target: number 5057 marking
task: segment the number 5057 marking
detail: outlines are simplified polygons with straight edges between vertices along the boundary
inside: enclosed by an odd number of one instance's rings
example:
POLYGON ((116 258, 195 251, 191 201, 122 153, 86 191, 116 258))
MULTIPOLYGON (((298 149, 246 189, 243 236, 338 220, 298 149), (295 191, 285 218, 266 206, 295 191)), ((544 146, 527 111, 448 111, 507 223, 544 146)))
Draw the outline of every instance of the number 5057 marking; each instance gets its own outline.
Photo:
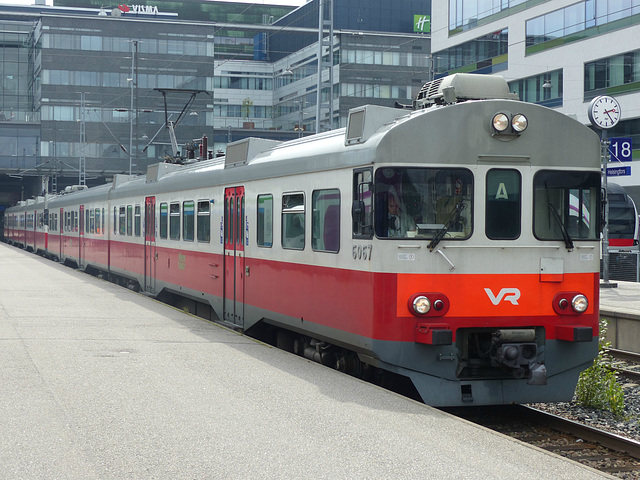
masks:
POLYGON ((372 252, 372 245, 354 245, 352 251, 353 259, 360 260, 371 260, 372 252))

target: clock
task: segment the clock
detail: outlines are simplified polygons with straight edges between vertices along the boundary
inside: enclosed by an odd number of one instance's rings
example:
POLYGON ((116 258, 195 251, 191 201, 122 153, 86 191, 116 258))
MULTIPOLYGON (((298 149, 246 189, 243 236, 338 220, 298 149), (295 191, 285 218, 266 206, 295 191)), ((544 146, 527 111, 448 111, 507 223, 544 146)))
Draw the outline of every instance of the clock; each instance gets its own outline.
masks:
POLYGON ((610 96, 604 95, 593 99, 589 105, 588 110, 588 118, 593 125, 601 129, 609 129, 615 126, 619 122, 621 115, 621 111, 620 106, 616 99, 610 96))

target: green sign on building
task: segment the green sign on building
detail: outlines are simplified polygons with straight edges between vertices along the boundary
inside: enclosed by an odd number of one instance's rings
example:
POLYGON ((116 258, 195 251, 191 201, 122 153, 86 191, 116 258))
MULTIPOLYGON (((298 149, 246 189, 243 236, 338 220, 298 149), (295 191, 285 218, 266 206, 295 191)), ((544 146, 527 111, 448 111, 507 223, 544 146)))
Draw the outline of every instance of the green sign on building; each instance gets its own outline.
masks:
POLYGON ((430 15, 414 15, 414 32, 421 33, 430 33, 430 15))

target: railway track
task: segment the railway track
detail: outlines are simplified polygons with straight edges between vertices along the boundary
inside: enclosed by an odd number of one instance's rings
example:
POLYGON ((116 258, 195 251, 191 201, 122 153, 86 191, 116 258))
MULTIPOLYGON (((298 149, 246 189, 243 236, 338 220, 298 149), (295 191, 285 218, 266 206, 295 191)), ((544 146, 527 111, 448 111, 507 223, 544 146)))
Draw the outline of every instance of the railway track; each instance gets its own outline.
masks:
POLYGON ((537 447, 550 451, 616 477, 631 480, 640 478, 640 442, 601 430, 533 408, 525 406, 505 406, 501 407, 482 407, 471 409, 444 409, 448 412, 537 447))
POLYGON ((631 352, 610 348, 605 351, 612 357, 611 368, 628 379, 640 383, 640 353, 631 352))

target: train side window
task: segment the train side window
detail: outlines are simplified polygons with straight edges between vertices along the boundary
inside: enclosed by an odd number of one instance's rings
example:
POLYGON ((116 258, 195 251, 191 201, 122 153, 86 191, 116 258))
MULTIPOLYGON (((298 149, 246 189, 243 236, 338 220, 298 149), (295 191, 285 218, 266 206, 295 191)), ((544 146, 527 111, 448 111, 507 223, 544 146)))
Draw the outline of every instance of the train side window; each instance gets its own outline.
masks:
POLYGON ((128 236, 132 236, 133 232, 133 208, 132 204, 127 206, 126 221, 126 233, 128 236))
POLYGON ((96 233, 95 226, 95 213, 94 209, 90 209, 88 210, 89 216, 89 221, 88 226, 89 224, 89 230, 91 234, 95 234, 96 233))
POLYGON ((168 236, 168 203, 160 203, 160 238, 165 240, 168 236))
POLYGON ((284 194, 282 198, 282 247, 288 249, 303 250, 305 243, 305 218, 304 193, 294 193, 292 194, 284 194))
POLYGON ((118 228, 118 211, 117 207, 114 207, 113 212, 113 233, 116 234, 117 234, 118 228))
POLYGON ((72 215, 74 219, 73 225, 74 227, 74 232, 77 232, 78 230, 78 219, 79 215, 78 212, 74 212, 76 211, 72 212, 72 215))
POLYGON ((373 235, 373 176, 371 167, 366 169, 354 171, 353 184, 352 225, 353 223, 353 237, 370 239, 373 235))
POLYGON ((183 240, 188 241, 194 241, 194 228, 195 224, 194 213, 194 201, 184 201, 183 204, 183 240))
POLYGON ((273 196, 270 194, 266 195, 259 195, 257 201, 257 245, 261 247, 272 247, 273 243, 273 196))
POLYGON ((210 226, 211 222, 210 213, 210 201, 206 200, 198 201, 197 208, 197 242, 210 242, 210 226))
POLYGON ((170 203, 169 220, 169 235, 170 239, 175 240, 180 240, 180 203, 170 203))
POLYGON ((515 240, 521 235, 521 175, 517 170, 509 169, 492 169, 486 174, 486 190, 485 231, 487 238, 494 240, 515 240))
POLYGON ((137 238, 141 236, 141 209, 140 205, 135 205, 134 212, 134 234, 137 238))
POLYGON ((96 207, 95 212, 95 229, 96 229, 95 233, 99 235, 102 234, 103 231, 101 227, 101 216, 100 209, 96 207))
POLYGON ((102 232, 105 233, 106 233, 105 228, 105 221, 106 219, 105 210, 106 209, 102 208, 102 232))
POLYGON ((329 189, 325 190, 317 190, 312 193, 312 237, 311 241, 313 250, 318 251, 336 253, 339 251, 340 243, 340 193, 338 189, 329 189))
POLYGON ((119 234, 121 235, 125 235, 126 233, 126 207, 122 205, 119 209, 119 234))

